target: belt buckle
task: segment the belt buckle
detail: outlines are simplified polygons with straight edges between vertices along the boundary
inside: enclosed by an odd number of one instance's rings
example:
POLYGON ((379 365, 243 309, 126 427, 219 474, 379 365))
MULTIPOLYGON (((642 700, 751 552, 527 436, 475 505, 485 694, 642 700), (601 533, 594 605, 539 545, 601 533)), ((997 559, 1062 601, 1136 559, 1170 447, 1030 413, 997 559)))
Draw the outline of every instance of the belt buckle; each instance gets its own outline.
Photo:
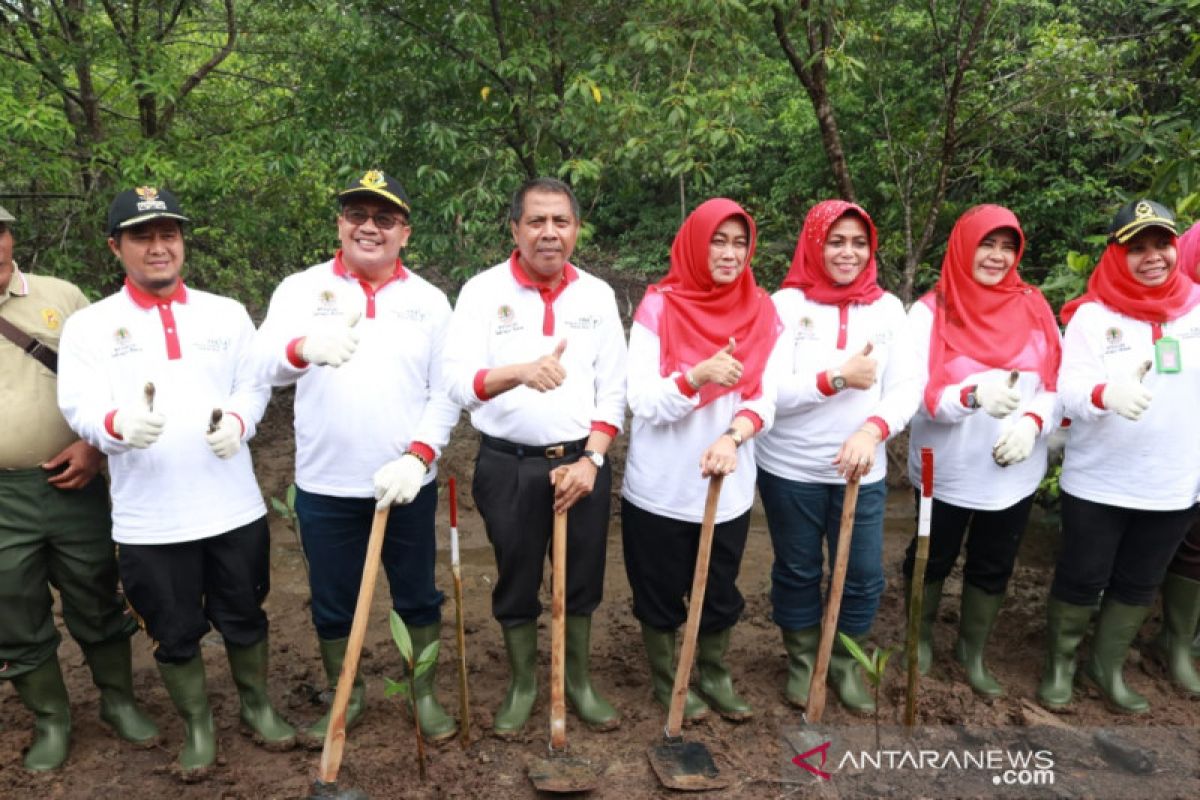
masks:
POLYGON ((562 444, 557 445, 545 448, 544 454, 546 459, 555 459, 562 458, 565 454, 565 446, 562 444))

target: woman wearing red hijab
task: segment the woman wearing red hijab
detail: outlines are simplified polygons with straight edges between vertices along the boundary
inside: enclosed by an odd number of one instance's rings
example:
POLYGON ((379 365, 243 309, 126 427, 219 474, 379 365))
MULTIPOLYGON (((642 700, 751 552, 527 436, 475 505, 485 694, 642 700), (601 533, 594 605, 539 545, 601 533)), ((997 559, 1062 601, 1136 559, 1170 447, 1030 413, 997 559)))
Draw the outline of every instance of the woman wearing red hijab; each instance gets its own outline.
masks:
POLYGON ((768 296, 756 285, 750 266, 755 244, 755 223, 734 201, 718 197, 702 204, 685 220, 672 245, 670 271, 660 283, 650 286, 635 315, 630 335, 628 397, 633 419, 622 492, 623 539, 627 573, 650 664, 654 697, 665 708, 671 696, 676 630, 687 618, 684 600, 691 586, 709 475, 726 475, 718 509, 697 654, 699 696, 689 691, 684 717, 691 722, 705 716, 710 705, 726 718, 743 721, 752 715, 750 706, 736 694, 724 658, 732 630, 745 604, 735 584, 748 531, 755 476, 752 437, 773 418, 774 391, 765 367, 781 328, 768 296))
MULTIPOLYGON (((926 674, 932 661, 932 630, 944 584, 966 540, 960 623, 955 653, 972 688, 983 697, 999 697, 1003 690, 983 664, 983 651, 1003 601, 1036 491, 1048 464, 1046 440, 1056 423, 1056 382, 1061 353, 1060 334, 1052 311, 1040 292, 1020 279, 1018 269, 1025 243, 1018 218, 1007 208, 981 204, 966 211, 953 227, 937 285, 911 308, 909 317, 925 382, 924 401, 912 424, 908 463, 912 485, 921 486, 920 448, 932 447, 935 459, 929 559, 925 579, 918 656, 919 671, 926 674), (1016 382, 1010 386, 1012 372, 1020 373, 1016 382)), ((908 547, 903 568, 906 579, 911 582, 916 539, 908 547)))
POLYGON ((1153 603, 1170 561, 1195 517, 1195 503, 1200 487, 1200 420, 1195 413, 1200 390, 1200 287, 1178 268, 1174 217, 1169 210, 1151 200, 1139 200, 1120 208, 1111 227, 1108 246, 1090 278, 1087 293, 1065 305, 1061 315, 1066 327, 1059 387, 1065 416, 1072 418, 1061 475, 1063 542, 1048 602, 1048 654, 1037 699, 1055 711, 1071 704, 1076 649, 1085 634, 1097 602, 1102 600, 1084 676, 1099 688, 1111 709, 1125 713, 1145 712, 1150 704, 1124 684, 1124 659, 1153 603))
MULTIPOLYGON (((780 626, 790 665, 784 696, 794 705, 805 705, 819 641, 822 612, 823 542, 832 554, 836 551, 845 481, 853 476, 861 481, 838 629, 859 640, 868 636, 885 585, 882 566, 882 531, 887 490, 885 440, 903 429, 917 406, 919 389, 903 303, 878 286, 875 257, 877 238, 873 223, 863 208, 843 200, 819 202, 807 215, 790 271, 772 300, 785 326, 776 358, 780 364, 774 425, 757 443, 758 483, 775 551, 771 594, 774 621, 780 626)), ((837 638, 828 673, 841 702, 852 711, 869 714, 875 707, 852 656, 837 638)))

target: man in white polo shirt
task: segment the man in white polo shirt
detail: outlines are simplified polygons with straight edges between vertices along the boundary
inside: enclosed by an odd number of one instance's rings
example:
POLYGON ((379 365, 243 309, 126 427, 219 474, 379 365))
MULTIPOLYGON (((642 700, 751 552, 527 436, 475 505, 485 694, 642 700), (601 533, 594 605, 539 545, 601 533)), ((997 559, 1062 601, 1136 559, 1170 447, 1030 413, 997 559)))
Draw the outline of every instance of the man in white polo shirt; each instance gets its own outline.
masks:
POLYGON ((538 592, 555 510, 569 512, 566 602, 567 609, 566 690, 569 702, 583 721, 595 730, 611 730, 619 726, 619 713, 592 688, 588 669, 591 616, 602 598, 612 473, 605 454, 624 421, 626 343, 612 288, 568 262, 580 228, 579 205, 566 183, 539 177, 517 190, 510 209, 510 226, 516 247, 510 258, 470 279, 460 292, 446 348, 447 387, 452 399, 467 408, 482 437, 472 491, 495 551, 499 578, 493 593, 493 614, 502 627, 511 673, 507 694, 494 719, 494 732, 503 738, 517 735, 529 717, 536 694, 538 592))
MULTIPOLYGON (((410 236, 410 202, 401 184, 378 170, 369 170, 339 193, 337 228, 341 246, 333 258, 286 278, 275 292, 258 338, 260 367, 272 385, 295 384, 296 510, 310 569, 311 611, 328 680, 336 684, 345 656, 375 508, 395 504, 389 515, 382 554, 394 608, 407 626, 417 653, 439 638, 443 597, 434 582, 437 491, 435 460, 461 413, 441 392, 441 353, 451 308, 442 291, 404 267, 399 254, 410 236)), ((446 740, 455 734, 456 724, 439 703, 434 692, 435 668, 413 681, 421 732, 428 741, 446 740)), ((365 706, 365 683, 359 671, 347 711, 347 726, 358 723, 365 706)), ((329 722, 327 714, 303 734, 306 746, 321 747, 329 722)))
POLYGON ((181 278, 185 255, 183 225, 188 221, 175 197, 166 189, 144 186, 119 193, 108 208, 109 249, 122 262, 126 275, 124 289, 68 318, 60 350, 59 404, 69 424, 84 439, 108 455, 112 479, 113 537, 119 545, 118 566, 128 601, 154 644, 154 655, 168 693, 184 721, 185 739, 178 763, 185 779, 199 778, 216 759, 216 737, 199 642, 213 624, 222 635, 241 704, 241 719, 257 742, 272 750, 292 747, 296 731, 274 711, 267 694, 268 620, 261 606, 269 591, 269 536, 265 508, 245 442, 250 439, 269 399, 269 387, 257 381, 249 354, 255 330, 245 309, 237 301, 185 286, 181 278))

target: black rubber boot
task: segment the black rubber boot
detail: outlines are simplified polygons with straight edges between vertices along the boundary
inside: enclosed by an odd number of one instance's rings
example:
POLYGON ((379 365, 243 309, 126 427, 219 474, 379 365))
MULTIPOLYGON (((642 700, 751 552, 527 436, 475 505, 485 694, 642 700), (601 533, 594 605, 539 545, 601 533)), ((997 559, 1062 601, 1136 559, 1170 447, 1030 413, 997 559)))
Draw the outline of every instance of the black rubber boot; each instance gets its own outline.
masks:
POLYGON ((178 763, 185 781, 195 780, 203 776, 215 761, 217 748, 213 717, 207 694, 205 668, 202 657, 198 656, 182 664, 157 663, 164 684, 172 701, 183 720, 185 729, 184 742, 178 758, 178 763))
MULTIPOLYGON (((434 743, 444 741, 453 737, 457 731, 456 720, 446 712, 437 699, 435 689, 436 684, 437 660, 432 666, 421 675, 413 680, 413 693, 416 699, 420 729, 425 740, 434 743)), ((408 627, 413 647, 414 659, 418 659, 425 648, 434 642, 439 642, 441 625, 439 621, 423 627, 408 627)))
POLYGON ((133 691, 131 646, 128 639, 118 639, 100 644, 80 645, 92 674, 93 681, 100 692, 100 718, 112 727, 121 738, 139 747, 152 747, 162 739, 157 726, 136 704, 133 691))
POLYGON ((267 681, 269 653, 268 642, 265 638, 261 641, 247 647, 239 647, 226 641, 226 650, 233 680, 237 688, 240 702, 240 720, 250 731, 254 741, 269 751, 287 751, 296 744, 296 729, 280 716, 271 704, 267 689, 267 681))
POLYGON ((565 655, 565 691, 567 699, 578 716, 590 729, 601 732, 615 730, 620 724, 620 716, 614 707, 594 689, 590 675, 590 645, 591 615, 567 615, 565 627, 566 640, 565 655))
POLYGON ((24 768, 33 771, 48 771, 56 769, 64 763, 68 755, 71 726, 70 704, 57 656, 53 655, 34 669, 12 679, 12 683, 23 703, 35 716, 33 740, 24 758, 24 768))

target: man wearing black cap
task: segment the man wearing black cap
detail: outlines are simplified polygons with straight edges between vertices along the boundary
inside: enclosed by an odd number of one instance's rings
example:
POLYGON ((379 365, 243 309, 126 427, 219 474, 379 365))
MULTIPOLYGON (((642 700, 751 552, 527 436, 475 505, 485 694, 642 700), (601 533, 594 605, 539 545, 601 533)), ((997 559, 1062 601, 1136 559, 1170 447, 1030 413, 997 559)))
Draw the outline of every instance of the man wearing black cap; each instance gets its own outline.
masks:
POLYGON ((294 745, 295 730, 274 711, 267 694, 268 621, 261 607, 269 590, 269 537, 265 510, 246 447, 269 399, 269 387, 257 381, 249 354, 255 330, 244 308, 234 300, 186 287, 180 277, 185 257, 183 226, 188 220, 175 197, 166 189, 144 186, 118 194, 109 207, 108 246, 126 270, 123 290, 74 315, 63 330, 59 403, 72 429, 108 455, 112 481, 113 537, 119 544, 118 566, 129 604, 154 642, 154 655, 167 690, 185 723, 185 742, 178 761, 185 778, 199 777, 216 758, 216 739, 199 642, 213 624, 222 634, 241 705, 241 719, 256 740, 272 750, 294 745))
MULTIPOLYGON (((275 292, 259 334, 258 355, 265 377, 274 385, 296 384, 296 513, 310 568, 311 610, 329 683, 336 683, 345 655, 375 508, 391 507, 382 554, 394 608, 408 628, 417 654, 439 638, 443 596, 434 583, 435 547, 434 522, 437 500, 435 459, 458 419, 459 409, 440 392, 442 348, 451 308, 443 292, 404 267, 399 254, 410 238, 410 201, 399 183, 379 170, 366 171, 340 193, 337 228, 341 246, 332 259, 286 278, 275 292)), ((421 732, 428 741, 452 738, 457 725, 436 700, 433 668, 413 681, 421 732)), ((365 683, 358 673, 347 713, 347 726, 358 723, 365 706, 365 683)), ((326 735, 328 713, 305 732, 305 743, 318 748, 326 735)))
POLYGON ((35 716, 35 738, 23 761, 29 770, 53 770, 67 758, 70 727, 69 701, 56 653, 60 637, 52 619, 51 583, 61 592, 64 622, 81 647, 101 695, 100 714, 125 740, 149 746, 158 740, 157 728, 134 703, 129 639, 138 627, 119 596, 106 486, 98 474, 103 455, 71 431, 55 403, 57 350, 64 321, 88 303, 76 286, 54 278, 22 273, 12 258, 14 216, 0 206, 0 372, 4 377, 0 403, 13 422, 0 439, 0 628, 0 679, 11 680, 23 702, 35 716))

